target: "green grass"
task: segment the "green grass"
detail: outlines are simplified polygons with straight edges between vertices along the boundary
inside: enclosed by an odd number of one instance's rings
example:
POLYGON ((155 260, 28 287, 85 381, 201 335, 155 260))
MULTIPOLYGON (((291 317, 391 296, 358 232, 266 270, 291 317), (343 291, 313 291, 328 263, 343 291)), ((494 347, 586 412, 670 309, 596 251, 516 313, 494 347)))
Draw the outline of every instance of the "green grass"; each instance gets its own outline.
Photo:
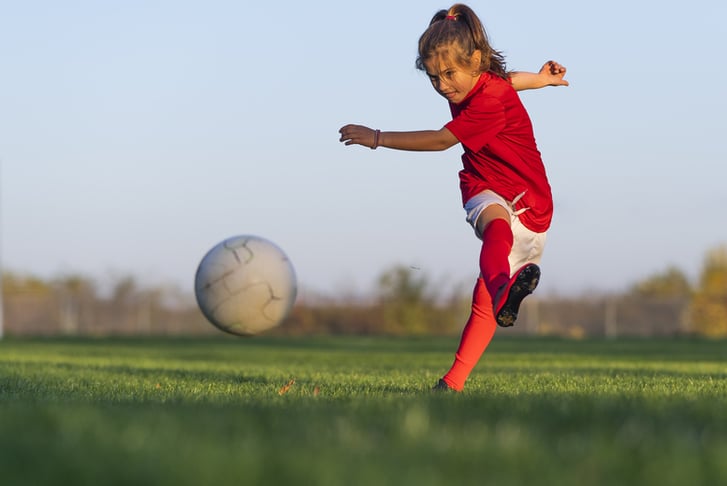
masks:
POLYGON ((464 394, 431 394, 429 389, 451 363, 457 338, 278 338, 181 340, 0 340, 0 482, 3 486, 32 484, 277 485, 484 485, 714 485, 727 483, 727 343, 703 341, 563 341, 551 339, 508 339, 498 335, 471 376, 464 394), (296 380, 282 396, 279 390, 292 379, 296 380))

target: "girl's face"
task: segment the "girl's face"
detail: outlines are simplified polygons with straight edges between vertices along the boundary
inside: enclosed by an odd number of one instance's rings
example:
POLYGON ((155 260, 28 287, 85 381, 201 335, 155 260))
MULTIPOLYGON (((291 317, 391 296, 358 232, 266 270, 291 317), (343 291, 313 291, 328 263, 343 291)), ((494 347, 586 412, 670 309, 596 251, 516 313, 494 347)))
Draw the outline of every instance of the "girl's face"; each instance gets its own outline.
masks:
POLYGON ((469 92, 473 89, 480 77, 479 67, 480 63, 480 52, 476 50, 471 59, 471 66, 463 66, 455 61, 451 56, 446 56, 441 54, 432 56, 424 62, 426 72, 435 90, 453 104, 457 104, 463 101, 469 92))

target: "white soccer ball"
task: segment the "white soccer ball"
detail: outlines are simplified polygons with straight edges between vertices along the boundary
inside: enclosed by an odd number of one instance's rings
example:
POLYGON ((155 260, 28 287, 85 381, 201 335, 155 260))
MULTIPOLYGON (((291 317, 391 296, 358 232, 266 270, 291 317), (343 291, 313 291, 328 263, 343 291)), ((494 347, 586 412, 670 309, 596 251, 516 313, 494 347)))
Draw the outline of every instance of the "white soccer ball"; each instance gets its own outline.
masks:
POLYGON ((215 246, 204 256, 198 267, 195 278, 195 293, 198 304, 205 317, 218 328, 229 333, 246 336, 254 335, 279 325, 291 311, 297 294, 297 284, 294 269, 286 254, 275 244, 261 237, 250 235, 241 235, 226 239, 215 246))

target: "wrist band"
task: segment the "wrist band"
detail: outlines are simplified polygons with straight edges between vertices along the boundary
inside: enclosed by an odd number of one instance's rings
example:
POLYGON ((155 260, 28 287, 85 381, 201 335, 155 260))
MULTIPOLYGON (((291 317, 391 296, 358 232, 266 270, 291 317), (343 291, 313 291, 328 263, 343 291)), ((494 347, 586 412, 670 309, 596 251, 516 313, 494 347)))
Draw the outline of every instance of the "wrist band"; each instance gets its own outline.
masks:
POLYGON ((379 140, 381 131, 377 129, 374 133, 374 142, 372 147, 370 148, 373 150, 375 150, 379 145, 379 140))

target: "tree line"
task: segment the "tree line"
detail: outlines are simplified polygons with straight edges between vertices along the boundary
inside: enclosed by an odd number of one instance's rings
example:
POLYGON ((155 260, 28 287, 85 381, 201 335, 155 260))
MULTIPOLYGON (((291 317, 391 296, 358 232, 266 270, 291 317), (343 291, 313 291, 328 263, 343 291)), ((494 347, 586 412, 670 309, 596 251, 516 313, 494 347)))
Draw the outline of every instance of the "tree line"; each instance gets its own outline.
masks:
MULTIPOLYGON (((708 251, 697 283, 692 283, 680 269, 671 267, 632 285, 622 293, 612 294, 596 293, 568 297, 536 294, 525 300, 517 325, 507 333, 566 336, 570 337, 665 336, 694 335, 718 338, 727 337, 727 244, 708 251)), ((97 336, 130 335, 213 335, 221 333, 204 319, 192 295, 175 287, 143 288, 131 277, 121 277, 105 292, 91 279, 76 275, 47 280, 13 273, 3 273, 2 284, 4 334, 9 335, 74 335, 97 336)), ((290 315, 272 334, 302 335, 321 334, 453 335, 460 332, 468 316, 470 303, 469 284, 447 285, 432 281, 426 273, 403 266, 395 266, 384 271, 378 278, 375 295, 364 298, 355 296, 339 296, 299 299, 290 315)))

